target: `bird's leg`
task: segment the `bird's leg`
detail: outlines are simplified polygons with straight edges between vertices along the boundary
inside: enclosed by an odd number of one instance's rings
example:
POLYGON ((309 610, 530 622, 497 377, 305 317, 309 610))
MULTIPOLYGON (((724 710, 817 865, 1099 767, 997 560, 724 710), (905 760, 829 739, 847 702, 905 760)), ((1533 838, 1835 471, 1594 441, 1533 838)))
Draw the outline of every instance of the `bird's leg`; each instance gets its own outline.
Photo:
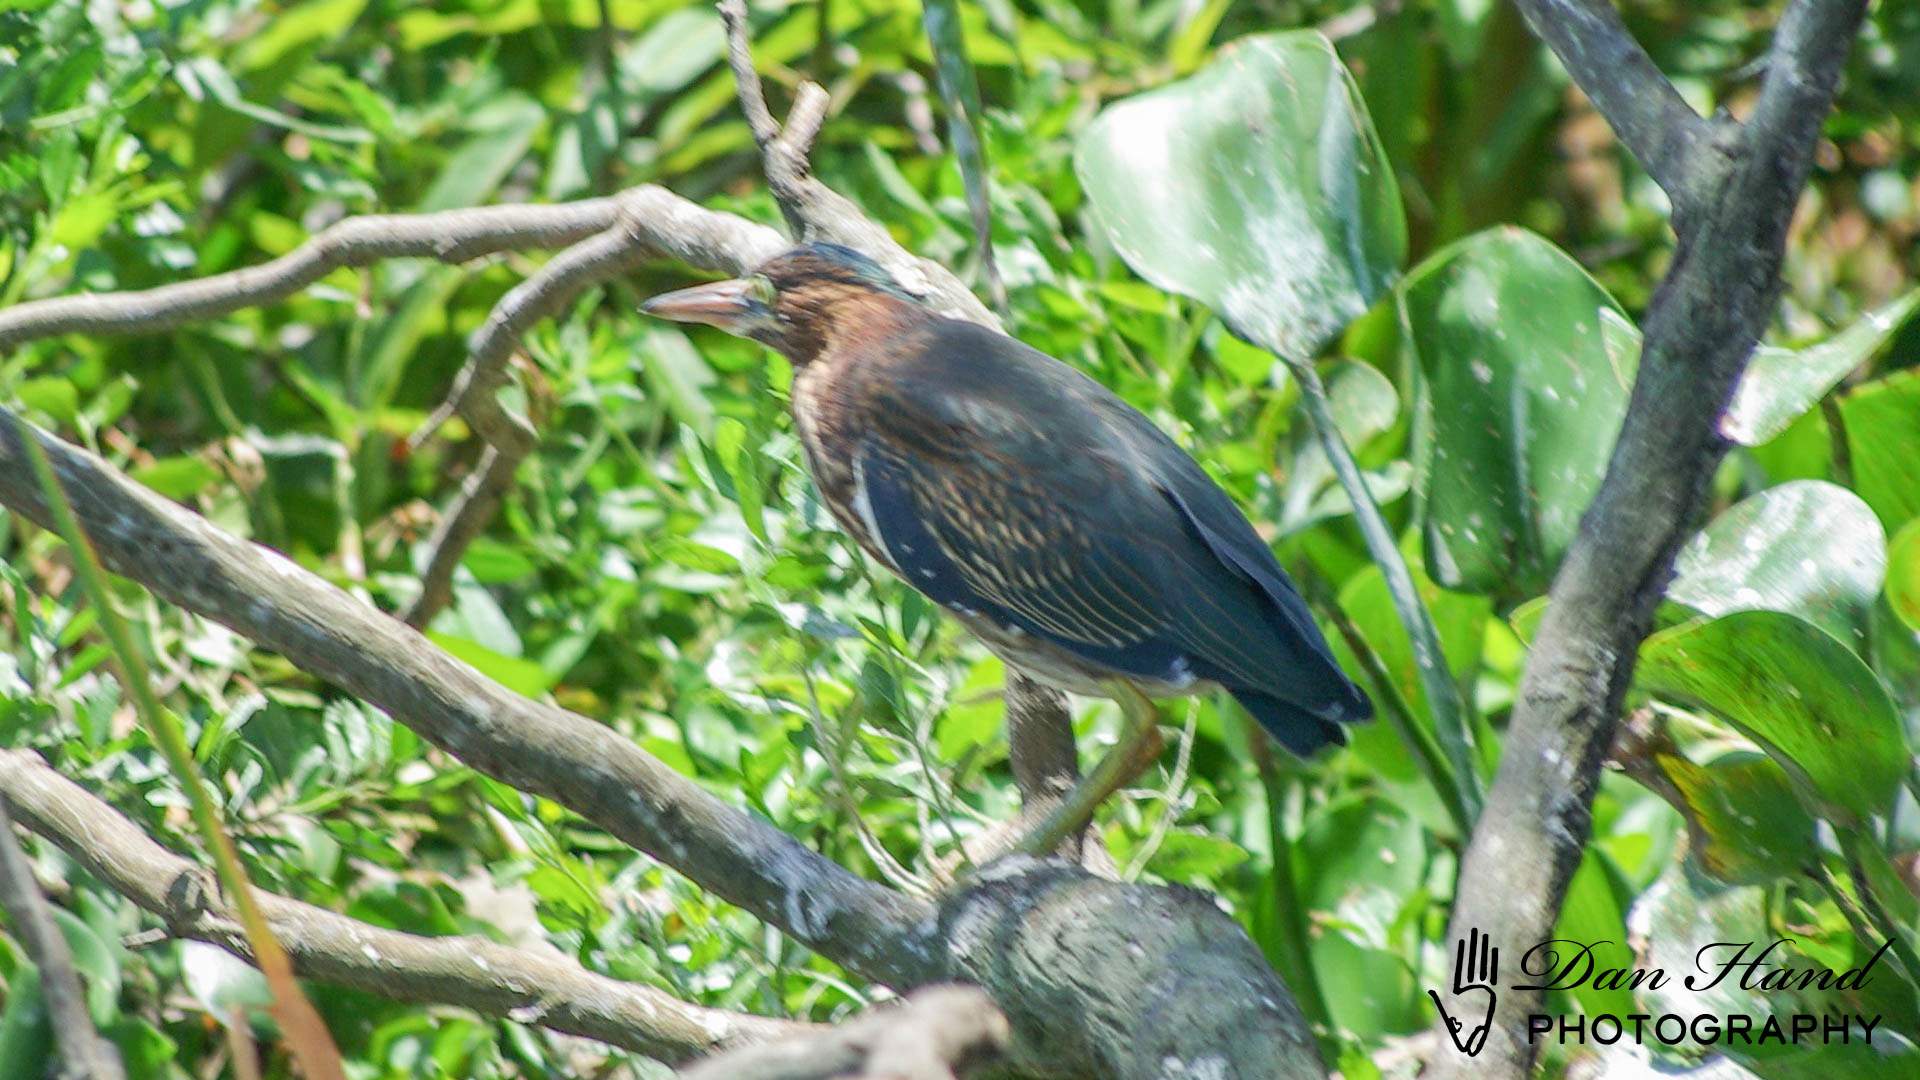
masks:
POLYGON ((1088 775, 1081 779, 1018 844, 1015 850, 1038 857, 1054 854, 1065 840, 1085 827, 1105 800, 1139 776, 1158 757, 1164 746, 1159 730, 1159 718, 1155 705, 1130 682, 1115 680, 1115 700, 1122 710, 1123 724, 1119 740, 1088 775))

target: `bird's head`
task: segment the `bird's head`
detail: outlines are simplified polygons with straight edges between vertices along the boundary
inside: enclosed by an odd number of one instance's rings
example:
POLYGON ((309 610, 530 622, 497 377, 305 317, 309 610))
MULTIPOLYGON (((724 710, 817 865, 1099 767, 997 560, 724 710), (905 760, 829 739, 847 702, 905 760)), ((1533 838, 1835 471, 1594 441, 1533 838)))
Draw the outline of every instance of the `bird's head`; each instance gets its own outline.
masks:
POLYGON ((835 244, 817 243, 798 246, 764 263, 748 276, 665 293, 643 302, 641 311, 675 321, 703 323, 765 344, 802 366, 851 334, 873 330, 919 307, 879 264, 852 249, 835 244))

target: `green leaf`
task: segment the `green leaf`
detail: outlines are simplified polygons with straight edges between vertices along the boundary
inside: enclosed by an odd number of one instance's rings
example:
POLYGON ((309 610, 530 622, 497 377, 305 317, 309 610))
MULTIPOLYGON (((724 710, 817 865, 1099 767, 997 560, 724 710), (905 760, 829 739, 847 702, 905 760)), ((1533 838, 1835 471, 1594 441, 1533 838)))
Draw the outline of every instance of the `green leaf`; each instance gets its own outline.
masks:
POLYGON ((349 29, 366 6, 367 0, 309 0, 282 9, 263 24, 260 32, 249 36, 234 55, 233 66, 241 71, 255 71, 276 66, 298 49, 311 44, 333 41, 349 29))
POLYGON ((1769 611, 1744 611, 1667 629, 1647 639, 1640 651, 1637 679, 1643 690, 1703 706, 1720 716, 1782 765, 1804 804, 1839 825, 1854 825, 1887 810, 1907 766, 1907 752, 1895 708, 1873 673, 1845 645, 1812 624, 1793 615, 1769 611))
POLYGON ((198 493, 220 479, 219 470, 198 456, 178 456, 158 460, 130 471, 132 478, 160 494, 173 499, 182 499, 198 493))
POLYGON ((112 948, 80 917, 61 907, 52 907, 52 913, 69 950, 75 970, 83 977, 88 1009, 96 1025, 107 1024, 116 1014, 121 985, 120 967, 112 948))
POLYGON ((536 572, 536 565, 517 548, 485 536, 474 541, 462 559, 462 563, 478 582, 484 585, 506 583, 528 577, 536 572))
MULTIPOLYGON (((1344 360, 1330 367, 1324 376, 1330 412, 1341 435, 1351 447, 1362 447, 1371 439, 1392 427, 1399 411, 1399 398, 1390 380, 1369 364, 1344 360)), ((1281 532, 1293 532, 1312 521, 1317 496, 1335 482, 1334 470, 1321 444, 1308 424, 1294 425, 1292 465, 1282 495, 1281 532)), ((1382 501, 1393 485, 1385 485, 1375 500, 1382 501)))
POLYGON ((1820 344, 1797 350, 1763 346, 1756 350, 1721 423, 1721 432, 1728 438, 1750 447, 1773 439, 1835 387, 1847 374, 1874 356, 1920 307, 1920 288, 1868 314, 1820 344))
POLYGON ((1820 858, 1815 820, 1795 797, 1789 777, 1778 763, 1764 755, 1741 752, 1725 755, 1703 765, 1684 757, 1669 737, 1663 733, 1623 756, 1627 773, 1675 807, 1686 823, 1689 837, 1688 854, 1704 873, 1729 884, 1765 884, 1800 874, 1820 858))
POLYGON ((527 151, 546 113, 534 99, 512 92, 492 102, 475 124, 476 133, 452 154, 415 209, 426 212, 478 205, 489 197, 527 151))
POLYGON ((1437 253, 1410 274, 1402 289, 1406 322, 1431 404, 1434 445, 1427 473, 1426 551, 1429 571, 1448 588, 1521 596, 1542 593, 1576 532, 1581 514, 1597 491, 1625 410, 1638 350, 1637 336, 1603 288, 1554 245, 1529 231, 1505 227, 1478 233, 1437 253))
POLYGON ((976 249, 997 305, 1004 305, 1004 290, 995 268, 991 239, 991 209, 987 153, 977 131, 983 115, 976 75, 967 51, 959 0, 923 0, 923 23, 935 60, 936 82, 948 121, 948 139, 959 165, 975 235, 976 249))
POLYGON ((1311 30, 1246 37, 1223 49, 1214 61, 1192 77, 1105 108, 1078 142, 1075 162, 1094 220, 1137 273, 1161 287, 1208 303, 1241 335, 1292 360, 1309 359, 1388 288, 1405 258, 1407 238, 1397 185, 1353 82, 1325 37, 1311 30))
POLYGON ((1920 631, 1920 520, 1915 520, 1902 527, 1889 544, 1887 575, 1885 590, 1889 606, 1902 623, 1912 630, 1920 631))
POLYGON ((550 688, 555 680, 540 664, 523 658, 508 656, 469 640, 434 631, 428 631, 426 636, 445 651, 511 690, 526 697, 537 697, 550 688))
POLYGON ((17 385, 15 392, 19 402, 29 408, 45 414, 63 425, 71 425, 77 417, 79 408, 79 393, 70 380, 56 376, 44 376, 25 380, 17 385))
POLYGON ((1809 480, 1787 483, 1752 496, 1725 511, 1682 550, 1667 598, 1713 617, 1741 610, 1770 610, 1799 615, 1863 652, 1865 618, 1885 578, 1888 557, 1884 531, 1868 506, 1853 493, 1830 483, 1809 480))
POLYGON ((1895 531, 1920 514, 1920 484, 1914 483, 1913 464, 1920 459, 1920 371, 1907 370, 1859 387, 1842 399, 1840 408, 1851 458, 1855 490, 1871 506, 1889 532, 1895 531))

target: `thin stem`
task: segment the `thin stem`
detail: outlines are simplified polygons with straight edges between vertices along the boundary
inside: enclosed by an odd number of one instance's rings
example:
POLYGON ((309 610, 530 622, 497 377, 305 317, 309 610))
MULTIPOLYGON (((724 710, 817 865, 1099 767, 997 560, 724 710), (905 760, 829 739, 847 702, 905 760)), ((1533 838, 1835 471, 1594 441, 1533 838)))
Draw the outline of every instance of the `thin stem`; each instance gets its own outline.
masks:
POLYGON ((1309 575, 1302 580, 1360 664, 1386 717, 1426 778, 1440 796, 1463 841, 1471 833, 1472 823, 1460 782, 1431 732, 1421 725, 1380 657, 1317 575, 1309 575))
POLYGON ((1425 691, 1436 737, 1457 781, 1458 795, 1469 831, 1481 811, 1483 793, 1459 689, 1452 678, 1438 635, 1395 539, 1368 490, 1359 469, 1333 419, 1323 384, 1311 363, 1281 357, 1301 386, 1302 396, 1322 447, 1353 507, 1354 516, 1374 561, 1381 569, 1397 613, 1411 640, 1415 660, 1425 691))
POLYGON ((71 549, 75 570, 98 615, 99 624, 114 653, 120 679, 137 712, 187 796, 198 830, 213 856, 218 877, 237 908, 255 959, 273 992, 275 1017, 286 1031, 290 1047, 304 1074, 312 1080, 345 1080, 342 1063, 328 1031, 294 980, 291 965, 260 909, 235 848, 200 775, 179 722, 158 700, 150 671, 129 624, 111 598, 104 571, 43 448, 18 417, 11 417, 17 439, 27 455, 57 530, 71 549))
POLYGON ((1246 729, 1265 796, 1272 866, 1270 871, 1279 930, 1275 945, 1280 954, 1276 962, 1312 1027, 1323 1032, 1331 1027, 1331 1014, 1312 959, 1305 909, 1293 871, 1293 841, 1285 823, 1285 808, 1288 785, 1266 735, 1255 723, 1247 722, 1246 729))
POLYGON ((1866 916, 1883 939, 1889 942, 1906 983, 1920 991, 1920 957, 1916 955, 1903 927, 1890 915, 1873 890, 1865 863, 1867 856, 1879 853, 1866 850, 1873 842, 1871 836, 1860 829, 1835 827, 1842 853, 1846 860, 1850 878, 1866 916))

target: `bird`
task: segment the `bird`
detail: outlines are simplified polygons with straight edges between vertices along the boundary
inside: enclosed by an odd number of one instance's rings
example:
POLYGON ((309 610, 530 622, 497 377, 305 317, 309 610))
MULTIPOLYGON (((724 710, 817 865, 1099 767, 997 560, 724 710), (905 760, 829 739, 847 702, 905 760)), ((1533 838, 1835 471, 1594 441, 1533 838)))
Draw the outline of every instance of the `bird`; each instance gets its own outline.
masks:
POLYGON ((1302 758, 1345 741, 1345 726, 1372 718, 1372 704, 1336 661, 1299 591, 1244 513, 1193 457, 1144 414, 1074 367, 982 324, 938 314, 900 286, 878 262, 845 246, 814 241, 783 252, 742 277, 673 291, 642 302, 642 311, 668 320, 704 324, 765 344, 792 364, 791 411, 817 492, 837 522, 869 556, 948 612, 1013 669, 1066 692, 1116 699, 1127 719, 1121 740, 1055 813, 1041 845, 1089 820, 1096 806, 1141 770, 1142 745, 1159 740, 1152 699, 1221 689, 1232 695, 1275 741, 1302 758))

